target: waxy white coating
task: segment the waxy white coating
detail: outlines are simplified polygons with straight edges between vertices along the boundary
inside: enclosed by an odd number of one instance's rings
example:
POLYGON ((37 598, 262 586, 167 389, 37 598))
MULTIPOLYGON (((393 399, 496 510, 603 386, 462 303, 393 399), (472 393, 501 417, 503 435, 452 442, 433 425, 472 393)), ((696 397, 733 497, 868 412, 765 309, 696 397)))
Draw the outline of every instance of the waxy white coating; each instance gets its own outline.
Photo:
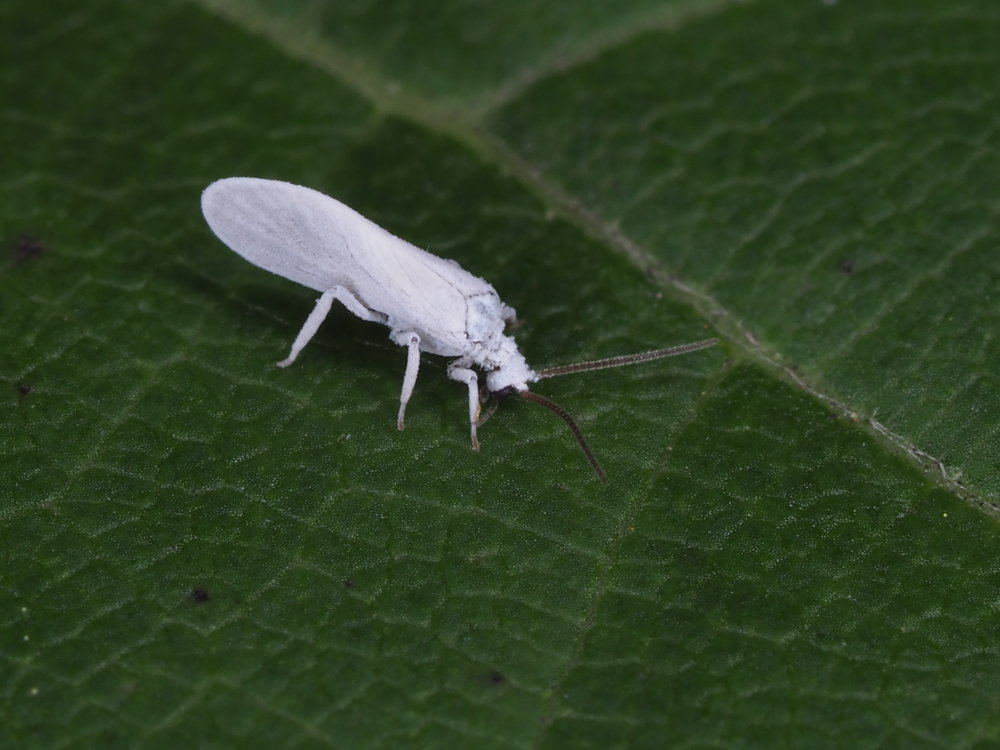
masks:
POLYGON ((280 366, 289 366, 316 332, 336 299, 359 318, 389 326, 391 341, 409 349, 398 414, 398 427, 403 430, 405 409, 416 382, 420 351, 455 358, 448 366, 448 376, 468 387, 470 430, 473 448, 478 450, 477 427, 480 405, 476 366, 485 371, 487 388, 492 392, 504 390, 526 391, 539 376, 528 367, 513 338, 504 333, 505 325, 515 320, 515 310, 503 303, 491 285, 461 268, 456 262, 437 257, 389 233, 344 204, 317 191, 282 181, 243 177, 219 179, 204 190, 201 201, 203 214, 212 231, 230 248, 255 265, 322 293, 280 366))

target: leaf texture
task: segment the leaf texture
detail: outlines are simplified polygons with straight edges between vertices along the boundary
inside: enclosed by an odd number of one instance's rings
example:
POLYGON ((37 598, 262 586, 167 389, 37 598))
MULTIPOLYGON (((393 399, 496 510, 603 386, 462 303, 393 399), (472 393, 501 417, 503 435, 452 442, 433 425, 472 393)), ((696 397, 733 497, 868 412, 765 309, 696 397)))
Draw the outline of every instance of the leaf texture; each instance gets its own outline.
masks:
POLYGON ((24 3, 0 7, 0 242, 0 656, 0 747, 687 748, 988 748, 1000 743, 997 536, 1000 181, 997 154, 1000 13, 988 0, 922 1, 529 3, 301 2, 24 3), (721 336, 717 349, 637 367, 541 382, 538 389, 578 418, 611 479, 599 485, 559 420, 527 403, 507 404, 481 429, 482 453, 469 452, 464 397, 438 358, 425 357, 404 433, 394 427, 405 354, 380 329, 337 309, 291 369, 276 369, 316 295, 246 264, 210 235, 197 206, 208 182, 237 174, 288 180, 327 192, 399 235, 488 279, 525 322, 515 335, 530 364, 539 367, 721 336))

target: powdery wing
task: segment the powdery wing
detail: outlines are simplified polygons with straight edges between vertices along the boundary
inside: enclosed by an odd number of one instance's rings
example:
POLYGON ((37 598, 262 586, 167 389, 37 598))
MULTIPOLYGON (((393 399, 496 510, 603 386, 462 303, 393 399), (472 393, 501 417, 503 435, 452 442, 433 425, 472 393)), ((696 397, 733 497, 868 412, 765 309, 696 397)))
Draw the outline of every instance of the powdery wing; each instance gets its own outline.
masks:
POLYGON ((344 204, 317 191, 282 181, 240 177, 220 180, 208 186, 202 194, 202 210, 211 229, 228 246, 254 265, 321 292, 340 285, 350 289, 369 309, 384 313, 391 328, 416 330, 442 342, 465 335, 469 298, 493 298, 500 305, 492 286, 453 263, 426 252, 389 233, 344 204))

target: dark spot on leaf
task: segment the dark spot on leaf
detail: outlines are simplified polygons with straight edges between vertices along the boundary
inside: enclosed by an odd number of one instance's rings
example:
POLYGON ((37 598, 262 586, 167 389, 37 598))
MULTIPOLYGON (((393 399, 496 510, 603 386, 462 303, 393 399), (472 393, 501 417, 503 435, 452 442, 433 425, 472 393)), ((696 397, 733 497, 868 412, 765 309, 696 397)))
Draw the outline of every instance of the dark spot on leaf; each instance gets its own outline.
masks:
POLYGON ((209 593, 204 589, 200 588, 196 588, 192 590, 190 597, 196 602, 201 603, 207 602, 209 599, 209 593))
POLYGON ((493 685, 499 685, 503 684, 507 680, 504 674, 497 670, 494 670, 489 673, 488 678, 489 682, 493 685))
POLYGON ((29 236, 21 236, 14 244, 13 252, 15 261, 20 262, 28 261, 38 257, 47 249, 40 239, 29 236))
POLYGON ((854 265, 852 260, 846 259, 842 259, 839 264, 838 267, 841 272, 845 274, 852 274, 854 271, 854 265))
POLYGON ((352 580, 350 579, 346 579, 343 581, 343 585, 345 589, 352 589, 354 588, 354 584, 352 580))
POLYGON ((16 386, 19 393, 23 395, 26 395, 31 393, 33 389, 31 385, 26 383, 21 383, 16 386))

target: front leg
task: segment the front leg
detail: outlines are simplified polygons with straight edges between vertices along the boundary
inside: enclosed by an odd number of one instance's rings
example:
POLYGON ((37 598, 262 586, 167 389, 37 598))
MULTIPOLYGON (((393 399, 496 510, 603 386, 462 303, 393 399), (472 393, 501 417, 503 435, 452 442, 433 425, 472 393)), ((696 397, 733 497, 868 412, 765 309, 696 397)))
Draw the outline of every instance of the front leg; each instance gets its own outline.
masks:
POLYGON ((481 449, 477 435, 477 424, 479 413, 478 374, 466 366, 470 363, 460 358, 448 366, 448 378, 467 384, 469 396, 469 410, 471 445, 473 450, 477 452, 481 449))

